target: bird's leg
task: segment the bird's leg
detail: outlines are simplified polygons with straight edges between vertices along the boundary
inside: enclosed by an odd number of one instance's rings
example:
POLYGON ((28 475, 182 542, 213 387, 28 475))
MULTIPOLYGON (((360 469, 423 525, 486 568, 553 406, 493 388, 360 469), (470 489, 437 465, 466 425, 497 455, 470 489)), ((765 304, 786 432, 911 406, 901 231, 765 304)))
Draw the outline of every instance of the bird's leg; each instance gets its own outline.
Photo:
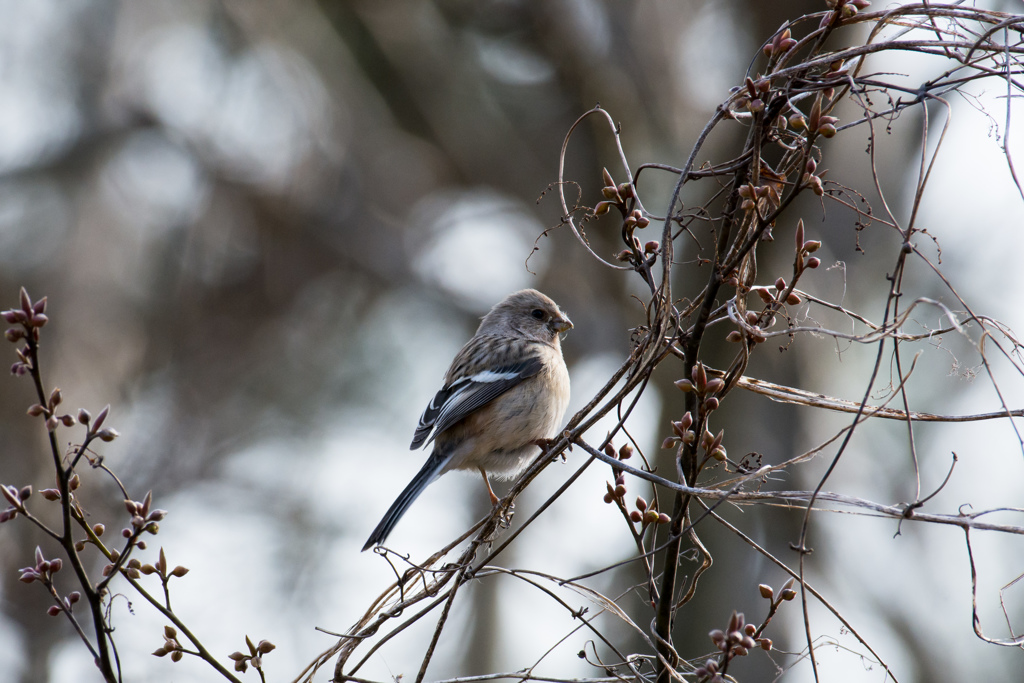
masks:
MULTIPOLYGON (((499 528, 507 529, 510 525, 514 507, 514 503, 509 502, 506 508, 500 510, 500 517, 498 522, 499 528)), ((494 492, 490 485, 486 472, 483 467, 477 467, 483 478, 489 494, 492 505, 497 508, 499 506, 500 500, 494 492)))
POLYGON ((498 505, 499 499, 493 491, 493 489, 491 488, 487 474, 483 467, 478 467, 488 491, 492 505, 498 505))

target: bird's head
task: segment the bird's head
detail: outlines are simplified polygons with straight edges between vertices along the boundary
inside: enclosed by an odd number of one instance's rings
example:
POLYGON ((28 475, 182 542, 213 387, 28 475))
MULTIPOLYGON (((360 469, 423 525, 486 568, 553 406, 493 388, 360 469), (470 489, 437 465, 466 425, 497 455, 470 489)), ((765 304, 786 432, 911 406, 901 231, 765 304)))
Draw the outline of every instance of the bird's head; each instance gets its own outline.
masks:
POLYGON ((550 343, 556 342, 560 335, 573 327, 571 320, 565 315, 554 301, 539 291, 532 289, 525 289, 513 293, 494 306, 481 323, 478 334, 513 334, 550 343))

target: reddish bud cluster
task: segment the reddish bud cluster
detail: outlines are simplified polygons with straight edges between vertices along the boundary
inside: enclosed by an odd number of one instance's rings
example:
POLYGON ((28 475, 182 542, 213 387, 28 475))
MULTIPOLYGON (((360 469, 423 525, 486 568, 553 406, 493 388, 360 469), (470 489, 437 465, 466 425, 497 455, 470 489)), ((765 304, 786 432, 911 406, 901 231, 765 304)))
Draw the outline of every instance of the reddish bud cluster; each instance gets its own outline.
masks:
POLYGON ((629 517, 631 522, 642 524, 642 530, 653 524, 664 524, 671 521, 670 517, 664 513, 659 513, 656 507, 656 500, 649 505, 643 497, 638 496, 635 502, 636 509, 630 512, 629 517))
POLYGON ((754 624, 746 623, 743 613, 739 613, 734 611, 730 619, 729 624, 726 630, 715 629, 709 632, 709 637, 722 654, 720 660, 710 659, 696 672, 698 676, 715 676, 725 663, 736 656, 746 656, 750 651, 759 646, 766 651, 771 649, 772 644, 770 640, 765 638, 755 638, 758 630, 754 624))
POLYGON ((162 582, 166 584, 170 577, 180 578, 185 576, 190 570, 186 567, 179 565, 168 571, 168 564, 165 553, 162 547, 159 552, 159 557, 155 564, 142 564, 138 566, 138 570, 141 574, 146 575, 156 574, 160 577, 162 582))
POLYGON ((262 664, 262 656, 277 648, 274 644, 266 640, 262 640, 257 644, 253 644, 250 638, 246 635, 246 643, 249 650, 249 655, 237 651, 229 655, 229 659, 235 661, 234 670, 240 672, 245 672, 250 665, 257 670, 261 670, 262 664))
POLYGON ((39 340, 39 329, 48 323, 48 318, 45 314, 47 299, 45 297, 33 303, 25 288, 21 288, 19 294, 19 308, 12 309, 0 312, 0 317, 9 324, 16 325, 5 330, 5 338, 12 343, 27 341, 27 345, 17 351, 18 359, 10 368, 12 374, 21 376, 28 372, 33 367, 30 359, 31 349, 39 340))
POLYGON ((48 560, 44 557, 40 547, 36 546, 35 555, 36 565, 19 569, 20 574, 19 580, 25 583, 31 583, 38 580, 48 586, 52 585, 52 576, 61 570, 62 566, 62 560, 58 558, 52 560, 48 560))
POLYGON ((606 482, 607 491, 603 499, 605 503, 609 504, 617 500, 621 501, 624 497, 627 491, 625 483, 624 473, 620 472, 616 478, 614 486, 610 483, 606 482))
POLYGON ((171 626, 165 626, 164 631, 164 645, 151 653, 155 656, 162 657, 170 653, 172 662, 177 662, 181 660, 183 656, 184 650, 177 638, 177 630, 171 626))
POLYGON ((792 38, 790 29, 787 28, 776 34, 771 43, 764 46, 763 51, 765 55, 770 59, 783 55, 790 50, 797 44, 796 40, 792 38))
POLYGON ((602 180, 604 184, 601 190, 604 199, 596 204, 593 209, 594 216, 600 216, 609 212, 613 207, 617 208, 623 219, 622 228, 622 238, 627 247, 616 254, 616 260, 626 263, 632 263, 636 266, 643 264, 652 265, 661 246, 657 240, 643 242, 633 234, 636 229, 645 229, 650 223, 650 219, 646 217, 640 209, 629 209, 630 204, 636 199, 635 189, 630 182, 616 184, 609 171, 605 167, 602 171, 602 180))
POLYGON ((150 510, 152 499, 152 493, 150 490, 142 502, 124 500, 125 507, 131 518, 131 524, 135 531, 128 529, 123 530, 122 534, 127 538, 141 530, 156 535, 160 529, 158 524, 167 514, 167 510, 157 509, 150 510))

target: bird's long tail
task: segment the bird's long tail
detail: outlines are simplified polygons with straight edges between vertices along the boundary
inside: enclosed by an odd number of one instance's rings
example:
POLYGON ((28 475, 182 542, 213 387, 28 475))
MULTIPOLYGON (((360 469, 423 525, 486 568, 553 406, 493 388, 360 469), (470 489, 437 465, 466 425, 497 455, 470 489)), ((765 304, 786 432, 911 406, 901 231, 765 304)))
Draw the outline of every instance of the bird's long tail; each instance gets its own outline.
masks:
POLYGON ((373 531, 362 549, 363 552, 372 547, 382 544, 408 509, 430 483, 437 479, 445 461, 432 455, 413 479, 405 488, 392 505, 373 531))

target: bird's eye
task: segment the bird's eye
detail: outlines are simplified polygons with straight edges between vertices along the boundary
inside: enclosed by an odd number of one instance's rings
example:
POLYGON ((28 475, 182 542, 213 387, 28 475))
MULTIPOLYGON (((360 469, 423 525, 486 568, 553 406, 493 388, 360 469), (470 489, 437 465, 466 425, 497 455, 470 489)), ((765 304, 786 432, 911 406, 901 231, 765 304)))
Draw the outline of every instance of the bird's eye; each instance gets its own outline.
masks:
POLYGON ((538 320, 543 320, 546 316, 545 312, 541 309, 534 309, 531 313, 532 317, 538 320))

